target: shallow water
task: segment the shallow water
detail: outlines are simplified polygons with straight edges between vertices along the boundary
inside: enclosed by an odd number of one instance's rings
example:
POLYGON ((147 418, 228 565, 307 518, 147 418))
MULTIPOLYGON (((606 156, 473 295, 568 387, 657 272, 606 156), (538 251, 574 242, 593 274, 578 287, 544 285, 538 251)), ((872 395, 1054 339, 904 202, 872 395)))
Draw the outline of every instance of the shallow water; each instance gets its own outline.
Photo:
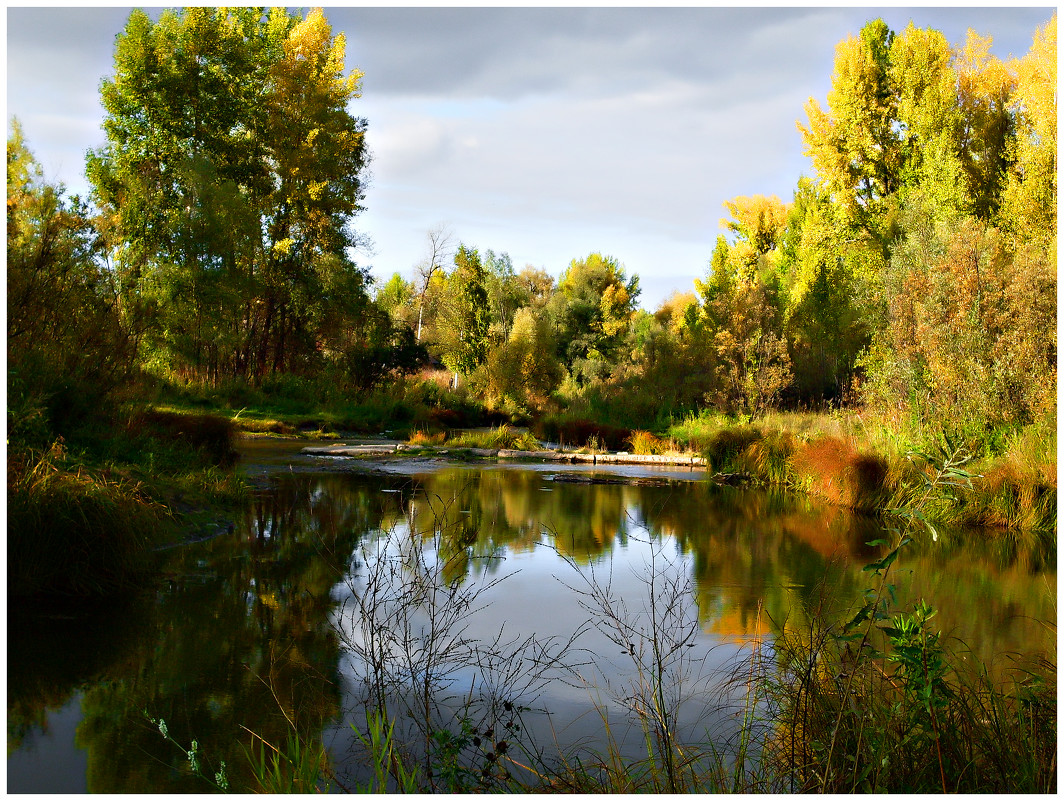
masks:
MULTIPOLYGON (((473 598, 448 630, 477 645, 482 663, 491 660, 490 642, 508 643, 512 659, 488 676, 463 660, 441 661, 442 686, 432 697, 435 727, 460 707, 476 719, 498 713, 504 700, 516 706, 522 729, 511 740, 543 749, 602 749, 603 714, 622 752, 638 755, 643 744, 623 701, 637 675, 634 655, 610 639, 609 614, 645 630, 656 620, 693 636, 683 647, 681 730, 692 738, 725 737, 735 724, 735 709, 720 683, 753 648, 818 616, 841 621, 871 580, 862 568, 882 551, 865 543, 893 537, 880 522, 784 495, 713 486, 699 470, 478 463, 459 465, 436 460, 366 462, 305 457, 294 443, 245 442, 242 467, 259 488, 231 534, 170 552, 162 579, 150 593, 98 608, 9 609, 8 714, 8 792, 180 792, 210 789, 187 771, 185 751, 194 738, 209 776, 223 759, 236 786, 248 778, 245 749, 255 735, 282 744, 292 723, 305 735, 322 737, 343 782, 358 779, 362 753, 350 725, 365 728, 366 627, 357 606, 378 566, 382 604, 409 586, 415 563, 443 582, 452 601, 473 598), (609 587, 609 612, 595 611, 594 590, 609 587), (167 722, 170 743, 147 717, 167 722), (411 543, 420 544, 420 562, 411 561, 411 543), (571 483, 574 474, 596 483, 571 483)), ((935 621, 945 636, 997 670, 1055 646, 1055 570, 1040 554, 948 530, 907 546, 892 572, 900 608, 922 596, 940 611, 935 621)), ((396 682, 388 707, 395 713, 416 702, 394 635, 381 662, 396 682)), ((424 630, 425 614, 404 617, 407 648, 424 630)), ((418 720, 396 730, 413 737, 418 720)), ((401 629, 394 616, 388 624, 391 636, 401 629)))

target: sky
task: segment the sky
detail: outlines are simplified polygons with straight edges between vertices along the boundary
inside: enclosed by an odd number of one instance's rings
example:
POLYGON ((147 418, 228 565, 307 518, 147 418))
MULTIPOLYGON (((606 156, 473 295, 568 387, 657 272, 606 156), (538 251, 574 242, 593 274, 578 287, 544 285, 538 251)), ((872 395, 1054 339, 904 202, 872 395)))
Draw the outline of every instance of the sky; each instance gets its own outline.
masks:
MULTIPOLYGON (((1020 57, 1028 51, 1035 30, 1052 18, 1054 5, 1024 7, 566 7, 323 7, 334 32, 347 37, 347 66, 364 72, 362 95, 349 109, 368 121, 367 141, 372 155, 365 207, 354 226, 373 243, 354 257, 383 283, 396 271, 409 279, 429 253, 428 231, 444 225, 456 243, 509 255, 516 270, 528 264, 559 276, 572 261, 596 252, 613 257, 641 280, 640 306, 653 311, 672 293, 693 291, 695 278, 705 278, 727 200, 742 195, 776 195, 788 202, 800 176, 812 174, 795 123, 805 120, 803 106, 811 96, 825 105, 836 44, 880 16, 898 33, 909 23, 940 30, 953 44, 962 44, 969 29, 994 38, 993 54, 1020 57)), ((98 86, 112 72, 114 38, 123 28, 132 7, 27 7, 7 7, 7 119, 17 117, 47 179, 65 184, 70 193, 88 195, 83 154, 104 144, 98 86)))

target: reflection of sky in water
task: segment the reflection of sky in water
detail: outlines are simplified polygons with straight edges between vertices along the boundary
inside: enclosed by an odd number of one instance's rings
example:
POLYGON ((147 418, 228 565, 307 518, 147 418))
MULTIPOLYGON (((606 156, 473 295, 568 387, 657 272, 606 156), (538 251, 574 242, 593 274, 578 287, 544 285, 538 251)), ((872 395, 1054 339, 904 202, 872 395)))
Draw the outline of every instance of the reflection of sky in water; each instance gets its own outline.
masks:
MULTIPOLYGON (((630 713, 615 697, 629 694, 638 680, 633 658, 593 623, 587 579, 610 592, 624 620, 648 633, 651 629, 649 576, 655 570, 658 582, 670 577, 678 585, 678 600, 688 608, 679 613, 678 622, 693 633, 691 648, 683 648, 675 666, 682 668, 683 692, 694 696, 681 705, 681 721, 687 735, 700 739, 709 728, 719 731, 731 716, 716 711, 725 701, 718 696, 722 681, 732 674, 739 657, 750 652, 734 642, 705 632, 698 626, 693 587, 690 583, 691 561, 670 536, 654 541, 635 507, 627 509, 628 536, 585 565, 564 558, 552 547, 550 534, 544 534, 536 547, 515 552, 500 547, 488 571, 488 559, 472 558, 463 588, 467 593, 490 584, 477 599, 476 612, 462 619, 463 636, 480 642, 522 640, 530 635, 545 643, 574 642, 564 658, 572 669, 557 667, 545 672, 542 683, 536 683, 532 717, 525 716, 537 743, 559 739, 563 747, 579 743, 602 745, 602 714, 607 713, 613 735, 632 756, 639 756, 644 745, 630 713)), ((340 612, 332 621, 343 633, 342 642, 364 644, 351 594, 364 591, 367 566, 360 557, 357 568, 332 590, 340 612)), ((406 524, 394 527, 386 548, 380 551, 381 540, 367 548, 366 559, 397 556, 410 531, 406 524)), ((444 693, 466 693, 479 686, 483 676, 468 666, 454 672, 444 693)), ((342 657, 341 670, 350 687, 357 686, 365 668, 349 648, 342 657)), ((434 565, 436 554, 430 550, 427 561, 434 565)), ((426 623, 420 614, 415 625, 426 623)))
POLYGON ((76 693, 63 707, 48 712, 44 731, 31 731, 20 749, 9 755, 7 762, 7 792, 12 793, 36 793, 69 794, 86 792, 85 774, 88 763, 88 753, 75 745, 75 730, 81 719, 81 693, 76 693))

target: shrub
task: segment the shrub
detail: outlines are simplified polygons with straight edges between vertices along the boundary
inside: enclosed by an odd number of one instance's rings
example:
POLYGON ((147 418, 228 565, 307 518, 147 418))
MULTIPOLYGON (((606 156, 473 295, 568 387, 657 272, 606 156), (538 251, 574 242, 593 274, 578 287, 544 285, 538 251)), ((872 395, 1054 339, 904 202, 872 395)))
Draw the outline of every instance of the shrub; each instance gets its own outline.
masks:
POLYGON ((158 410, 152 410, 134 417, 129 426, 132 431, 142 431, 151 436, 182 440, 200 452, 212 464, 219 466, 231 466, 239 456, 233 446, 234 423, 225 417, 207 414, 187 414, 158 410))
POLYGON ((660 455, 666 453, 669 449, 670 443, 646 431, 633 431, 628 440, 631 448, 631 452, 638 455, 660 455))

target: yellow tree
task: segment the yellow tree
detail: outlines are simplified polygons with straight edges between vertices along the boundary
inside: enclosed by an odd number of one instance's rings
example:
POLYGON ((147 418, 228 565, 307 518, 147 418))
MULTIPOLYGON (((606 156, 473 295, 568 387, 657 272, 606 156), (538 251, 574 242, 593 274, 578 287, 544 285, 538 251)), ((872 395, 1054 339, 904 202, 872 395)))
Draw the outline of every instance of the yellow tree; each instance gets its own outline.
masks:
POLYGON ((1010 105, 1016 82, 1014 73, 1006 64, 991 54, 992 38, 969 30, 965 44, 956 52, 953 63, 960 114, 959 149, 972 199, 972 212, 986 220, 998 211, 1003 185, 1012 155, 1010 146, 1014 133, 1014 118, 1010 105))
POLYGON ((919 29, 911 23, 892 41, 889 64, 890 88, 896 95, 896 124, 900 157, 901 183, 897 189, 904 195, 917 191, 929 198, 938 215, 947 218, 970 212, 968 177, 962 166, 958 137, 961 119, 956 87, 957 79, 952 65, 953 51, 943 34, 933 29, 919 29))
POLYGON ((757 268, 759 259, 775 250, 787 224, 788 206, 775 196, 754 195, 737 197, 722 204, 731 213, 731 219, 721 218, 720 225, 737 234, 737 239, 729 253, 729 261, 734 271, 749 279, 757 268))
POLYGON ((1036 33, 1030 50, 1024 58, 1010 64, 1016 75, 1016 85, 1011 100, 1012 109, 1016 116, 1017 135, 1015 164, 1009 173, 1004 194, 1002 224, 1020 240, 1043 240, 1056 234, 1056 178, 1057 116, 1056 101, 1057 79, 1056 20, 1055 16, 1036 33))
POLYGON ((804 153, 811 158, 815 171, 851 223, 874 237, 879 237, 882 224, 882 201, 898 190, 901 180, 902 157, 897 126, 897 96, 891 89, 889 56, 894 34, 882 20, 877 19, 863 27, 858 37, 849 37, 837 45, 832 85, 827 97, 829 109, 825 110, 811 97, 805 107, 809 125, 797 124, 804 141, 804 153))

